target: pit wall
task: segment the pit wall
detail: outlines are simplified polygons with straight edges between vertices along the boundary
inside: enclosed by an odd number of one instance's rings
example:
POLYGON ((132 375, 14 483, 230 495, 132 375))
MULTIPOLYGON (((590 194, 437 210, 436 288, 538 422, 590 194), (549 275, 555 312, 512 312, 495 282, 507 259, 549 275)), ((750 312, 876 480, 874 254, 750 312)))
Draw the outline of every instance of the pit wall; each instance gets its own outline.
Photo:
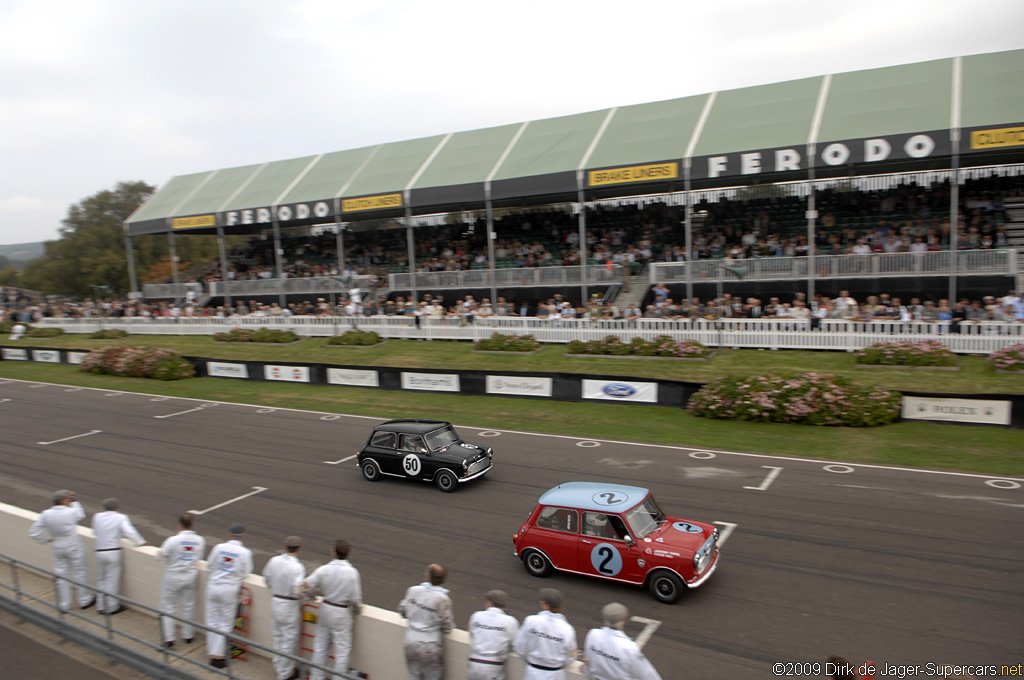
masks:
MULTIPOLYGON (((365 605, 361 613, 356 619, 351 666, 369 674, 371 678, 401 678, 407 674, 402 651, 406 624, 397 612, 365 605)), ((120 595, 157 610, 164 564, 156 559, 158 548, 154 546, 134 547, 123 540, 124 566, 120 595)), ((37 543, 28 536, 28 530, 39 514, 0 502, 0 552, 24 563, 53 571, 50 546, 37 543)), ((247 577, 244 584, 252 593, 249 639, 268 647, 273 647, 269 625, 270 593, 262 577, 254 574, 247 577)), ((449 680, 465 680, 469 648, 469 634, 458 628, 445 637, 445 677, 449 680)), ((86 526, 79 526, 78 531, 85 544, 90 584, 95 584, 94 531, 86 526)), ((203 611, 206 577, 206 561, 200 561, 200 587, 196 610, 198 615, 203 611)), ((508 678, 521 678, 525 663, 514 655, 508 662, 508 678)), ((575 663, 568 673, 569 678, 583 678, 575 663)))

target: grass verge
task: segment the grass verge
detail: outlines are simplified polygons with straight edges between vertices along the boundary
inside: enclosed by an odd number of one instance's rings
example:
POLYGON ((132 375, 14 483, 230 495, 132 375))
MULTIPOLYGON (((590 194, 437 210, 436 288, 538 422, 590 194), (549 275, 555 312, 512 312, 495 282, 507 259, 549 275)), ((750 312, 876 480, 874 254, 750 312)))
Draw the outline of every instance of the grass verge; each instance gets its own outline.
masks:
POLYGON ((906 422, 875 428, 834 428, 723 421, 698 418, 679 408, 634 405, 578 403, 541 400, 412 393, 348 387, 247 382, 208 378, 171 382, 86 374, 74 366, 0 361, 0 377, 190 398, 383 417, 437 418, 467 425, 595 438, 763 453, 841 461, 974 472, 996 475, 1024 475, 1024 437, 1019 430, 940 423, 906 422))

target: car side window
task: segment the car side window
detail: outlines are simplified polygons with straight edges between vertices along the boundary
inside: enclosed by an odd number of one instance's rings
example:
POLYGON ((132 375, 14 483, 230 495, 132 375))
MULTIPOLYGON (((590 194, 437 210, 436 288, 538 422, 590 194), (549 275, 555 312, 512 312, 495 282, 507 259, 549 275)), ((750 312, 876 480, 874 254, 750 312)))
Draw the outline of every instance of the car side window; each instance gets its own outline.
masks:
POLYGON ((567 533, 577 533, 579 526, 579 516, 576 510, 563 508, 551 507, 545 507, 538 518, 536 523, 539 528, 544 528, 567 533))
POLYGON ((583 534, 588 536, 605 539, 618 539, 619 537, 611 521, 612 517, 603 513, 595 512, 585 512, 583 522, 583 534))
POLYGON ((416 435, 402 434, 400 438, 400 449, 404 451, 420 453, 426 453, 427 449, 423 443, 422 438, 416 435))
POLYGON ((397 443, 397 434, 392 432, 378 432, 373 435, 371 442, 372 446, 387 448, 395 448, 397 443))

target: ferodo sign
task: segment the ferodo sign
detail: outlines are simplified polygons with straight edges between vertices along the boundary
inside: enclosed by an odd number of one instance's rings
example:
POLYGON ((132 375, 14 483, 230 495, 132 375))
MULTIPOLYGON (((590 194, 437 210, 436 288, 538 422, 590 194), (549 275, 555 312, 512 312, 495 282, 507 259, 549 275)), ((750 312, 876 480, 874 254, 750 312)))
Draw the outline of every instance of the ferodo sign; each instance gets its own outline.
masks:
MULTIPOLYGON (((919 159, 951 154, 948 130, 927 132, 859 139, 819 142, 816 147, 815 166, 827 168, 856 164, 866 164, 897 160, 919 159)), ((696 180, 799 171, 808 169, 806 145, 789 147, 757 150, 716 155, 695 157, 692 162, 691 177, 696 180)))
POLYGON ((333 212, 331 201, 319 201, 314 203, 304 203, 281 205, 275 208, 267 207, 233 211, 223 213, 225 226, 256 224, 269 224, 274 221, 275 215, 278 222, 288 222, 294 220, 302 220, 314 218, 323 219, 331 216, 333 212))

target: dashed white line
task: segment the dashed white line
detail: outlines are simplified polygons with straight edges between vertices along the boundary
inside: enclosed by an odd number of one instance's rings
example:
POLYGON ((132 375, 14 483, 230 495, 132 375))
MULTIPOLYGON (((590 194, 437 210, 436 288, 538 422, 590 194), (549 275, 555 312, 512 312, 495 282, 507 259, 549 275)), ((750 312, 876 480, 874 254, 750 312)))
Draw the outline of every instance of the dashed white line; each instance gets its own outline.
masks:
POLYGON ((83 437, 102 432, 102 430, 92 430, 92 431, 85 433, 47 442, 37 442, 37 444, 42 445, 48 445, 58 443, 75 439, 83 437))
POLYGON ((358 454, 355 454, 336 461, 322 461, 326 464, 336 465, 342 463, 346 462, 352 459, 357 457, 358 454))
POLYGON ((267 488, 265 487, 254 486, 252 491, 248 493, 224 502, 201 511, 191 510, 188 513, 195 515, 202 515, 225 506, 267 490, 267 488))
POLYGON ((159 419, 163 419, 173 417, 190 413, 198 411, 205 410, 201 407, 194 408, 184 411, 171 414, 164 415, 158 416, 154 416, 154 418, 159 419))
POLYGON ((719 537, 717 544, 719 547, 723 545, 739 524, 721 521, 712 521, 713 524, 723 527, 722 531, 719 532, 719 537))

